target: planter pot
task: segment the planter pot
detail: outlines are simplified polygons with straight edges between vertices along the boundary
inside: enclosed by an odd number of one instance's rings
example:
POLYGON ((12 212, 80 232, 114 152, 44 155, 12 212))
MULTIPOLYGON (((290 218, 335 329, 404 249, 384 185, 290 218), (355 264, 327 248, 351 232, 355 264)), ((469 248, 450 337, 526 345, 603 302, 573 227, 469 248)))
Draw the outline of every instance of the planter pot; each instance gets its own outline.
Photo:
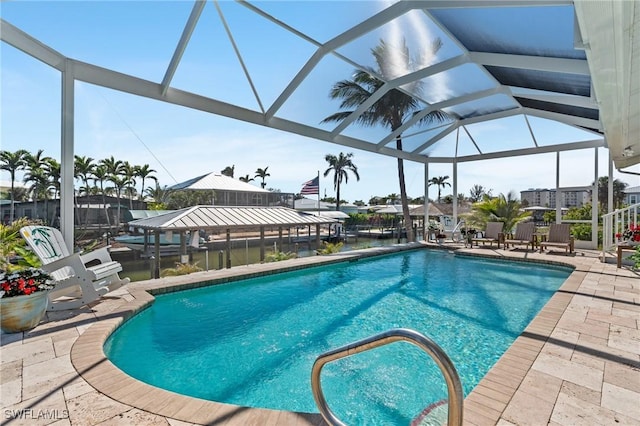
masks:
POLYGON ((4 333, 14 333, 29 330, 37 326, 46 312, 48 301, 48 291, 40 291, 32 294, 12 297, 6 297, 0 298, 0 327, 4 333))

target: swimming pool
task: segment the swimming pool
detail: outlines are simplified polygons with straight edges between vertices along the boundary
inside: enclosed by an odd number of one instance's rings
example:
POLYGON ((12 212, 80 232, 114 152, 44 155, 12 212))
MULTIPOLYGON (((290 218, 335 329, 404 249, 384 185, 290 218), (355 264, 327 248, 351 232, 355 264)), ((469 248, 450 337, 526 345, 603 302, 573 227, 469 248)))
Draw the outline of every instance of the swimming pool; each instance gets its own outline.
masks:
MULTIPOLYGON (((432 338, 450 355, 462 380, 465 395, 469 393, 568 276, 572 269, 458 256, 435 250, 417 250, 393 255, 281 274, 159 296, 151 307, 127 322, 110 337, 105 345, 105 352, 114 364, 130 375, 147 383, 187 395, 234 404, 294 411, 317 412, 310 389, 311 366, 319 353, 394 327, 412 328, 432 338)), ((408 423, 427 405, 446 397, 446 387, 435 364, 415 346, 404 343, 397 343, 327 365, 323 371, 323 388, 331 409, 347 423, 394 424, 408 423)))

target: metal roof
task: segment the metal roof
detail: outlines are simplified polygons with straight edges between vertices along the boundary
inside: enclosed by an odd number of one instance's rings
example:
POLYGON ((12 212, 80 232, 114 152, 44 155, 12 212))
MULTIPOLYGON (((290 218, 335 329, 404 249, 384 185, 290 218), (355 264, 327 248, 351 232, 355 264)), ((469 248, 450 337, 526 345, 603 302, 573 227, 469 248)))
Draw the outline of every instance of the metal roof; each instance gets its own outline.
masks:
POLYGON ((169 231, 204 230, 219 230, 243 228, 258 228, 262 226, 297 226, 335 223, 337 220, 325 217, 318 217, 311 214, 283 207, 243 207, 209 206, 196 206, 156 216, 129 222, 130 227, 152 230, 169 231))
POLYGON ((189 189, 194 190, 214 190, 225 191, 248 192, 252 192, 269 193, 270 191, 233 178, 213 172, 208 174, 196 177, 187 181, 173 185, 168 189, 177 190, 189 189))

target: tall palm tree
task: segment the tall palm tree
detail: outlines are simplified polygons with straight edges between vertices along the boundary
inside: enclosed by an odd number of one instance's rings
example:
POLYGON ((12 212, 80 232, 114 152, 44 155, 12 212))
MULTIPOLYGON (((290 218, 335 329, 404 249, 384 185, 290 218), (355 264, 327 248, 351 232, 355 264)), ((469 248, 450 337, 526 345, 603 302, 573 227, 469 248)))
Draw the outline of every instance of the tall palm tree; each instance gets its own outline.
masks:
POLYGON ((41 149, 35 154, 28 153, 25 157, 26 172, 23 178, 24 183, 31 183, 31 187, 29 189, 32 198, 34 202, 35 218, 39 219, 38 201, 40 197, 48 198, 47 187, 47 178, 43 169, 46 163, 51 158, 43 156, 44 150, 41 149))
POLYGON ((124 191, 127 195, 129 199, 129 209, 133 211, 133 199, 135 195, 135 188, 136 180, 135 182, 136 172, 136 166, 131 165, 128 161, 123 161, 122 174, 124 178, 125 184, 124 191))
MULTIPOLYGON (((608 176, 603 176, 598 178, 598 202, 602 210, 606 212, 606 208, 608 201, 608 176)), ((625 195, 624 191, 627 186, 627 184, 617 179, 613 179, 613 198, 614 208, 616 209, 621 207, 624 201, 625 195)))
MULTIPOLYGON (((93 163, 94 159, 90 157, 74 155, 74 177, 81 180, 82 184, 79 189, 79 196, 84 190, 84 195, 88 196, 90 191, 89 186, 89 180, 96 165, 93 163)), ((85 212, 84 225, 85 229, 88 224, 89 204, 87 201, 87 206, 85 212)))
POLYGON ((329 163, 329 167, 324 172, 323 176, 326 177, 332 170, 334 174, 334 188, 336 191, 336 210, 339 210, 340 204, 340 186, 343 180, 346 184, 348 181, 348 171, 351 171, 359 182, 359 176, 357 166, 352 161, 353 153, 345 154, 341 152, 337 157, 335 155, 327 154, 324 159, 329 163))
POLYGON ((101 163, 96 166, 93 171, 93 177, 94 185, 99 184, 99 191, 102 195, 103 207, 105 209, 105 213, 108 227, 111 228, 111 223, 107 208, 106 207, 106 197, 104 185, 104 182, 107 181, 109 175, 107 167, 101 163))
POLYGON ((265 178, 271 175, 266 171, 268 170, 268 166, 264 168, 265 169, 259 168, 257 169, 254 177, 258 177, 262 179, 261 186, 264 189, 266 186, 265 178))
POLYGON ((153 180, 157 183, 157 178, 152 174, 157 171, 153 169, 147 164, 142 165, 144 166, 135 166, 135 177, 141 178, 141 183, 140 200, 144 200, 145 179, 149 179, 153 180))
POLYGON ((437 185, 438 189, 438 193, 437 202, 440 203, 441 201, 441 189, 447 186, 451 187, 451 183, 445 181, 450 178, 448 177, 450 176, 442 176, 438 177, 434 177, 429 180, 429 186, 433 185, 437 185))
MULTIPOLYGON (((61 185, 61 165, 56 159, 52 158, 47 158, 44 165, 43 169, 47 177, 47 192, 53 190, 53 199, 58 199, 60 191, 61 185)), ((45 206, 46 215, 45 222, 49 224, 55 225, 55 217, 50 217, 48 210, 48 204, 45 198, 46 208, 45 206)))
POLYGON ((14 152, 4 150, 0 151, 0 169, 3 170, 8 171, 10 175, 11 187, 10 223, 14 221, 15 213, 15 175, 18 170, 23 170, 25 167, 25 156, 28 155, 28 151, 21 149, 14 152))
POLYGON ((45 206, 47 206, 47 201, 49 197, 48 186, 48 178, 44 169, 42 167, 30 169, 25 173, 23 180, 25 184, 31 184, 29 187, 29 192, 34 203, 35 219, 40 219, 40 215, 38 207, 38 202, 41 197, 45 200, 45 206))
MULTIPOLYGON (((335 83, 328 95, 333 99, 342 99, 340 107, 347 110, 336 113, 324 119, 323 123, 341 121, 350 116, 355 109, 366 101, 379 89, 383 86, 386 80, 391 80, 398 77, 397 69, 404 70, 405 74, 415 70, 417 61, 419 66, 425 60, 413 61, 405 41, 397 50, 390 46, 382 39, 379 45, 371 50, 379 69, 367 67, 363 70, 356 70, 351 80, 345 80, 335 83)), ((416 99, 404 92, 397 89, 393 89, 388 91, 362 114, 357 118, 356 122, 365 126, 375 126, 380 125, 390 128, 393 133, 407 120, 424 107, 416 99)), ((408 206, 404 173, 404 164, 402 158, 397 157, 398 175, 404 222, 408 241, 414 241, 413 227, 408 206)), ((434 111, 421 118, 420 123, 440 122, 445 120, 447 116, 444 112, 434 111)), ((419 93, 421 89, 421 82, 417 81, 402 87, 413 93, 419 93)), ((431 52, 425 52, 433 56, 442 46, 442 41, 438 38, 431 44, 431 52)), ((396 149, 402 152, 402 134, 397 134, 396 139, 396 149)))
MULTIPOLYGON (((117 160, 112 156, 99 161, 99 166, 103 166, 106 171, 106 182, 114 182, 115 179, 119 183, 119 178, 123 171, 123 163, 121 160, 117 160)), ((114 184, 114 189, 117 196, 117 215, 115 219, 116 223, 116 228, 115 232, 117 233, 119 228, 120 218, 120 193, 116 189, 118 185, 114 184)), ((111 188, 106 187, 103 191, 110 191, 111 188)))

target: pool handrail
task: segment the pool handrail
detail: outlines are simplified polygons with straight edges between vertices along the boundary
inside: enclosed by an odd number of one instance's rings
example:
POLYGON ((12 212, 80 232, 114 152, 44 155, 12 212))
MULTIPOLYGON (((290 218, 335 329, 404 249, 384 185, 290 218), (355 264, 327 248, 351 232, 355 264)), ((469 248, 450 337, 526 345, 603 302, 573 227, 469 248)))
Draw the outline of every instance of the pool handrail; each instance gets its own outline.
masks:
POLYGON ((369 337, 326 352, 319 355, 313 365, 311 383, 314 399, 319 410, 325 421, 332 425, 344 425, 331 410, 328 406, 321 387, 321 371, 325 364, 346 357, 398 341, 406 341, 417 346, 427 353, 436 363, 442 372, 446 382, 448 391, 448 426, 457 426, 462 425, 463 415, 463 395, 462 386, 457 372, 453 363, 446 353, 433 341, 419 332, 404 328, 395 328, 369 337))

